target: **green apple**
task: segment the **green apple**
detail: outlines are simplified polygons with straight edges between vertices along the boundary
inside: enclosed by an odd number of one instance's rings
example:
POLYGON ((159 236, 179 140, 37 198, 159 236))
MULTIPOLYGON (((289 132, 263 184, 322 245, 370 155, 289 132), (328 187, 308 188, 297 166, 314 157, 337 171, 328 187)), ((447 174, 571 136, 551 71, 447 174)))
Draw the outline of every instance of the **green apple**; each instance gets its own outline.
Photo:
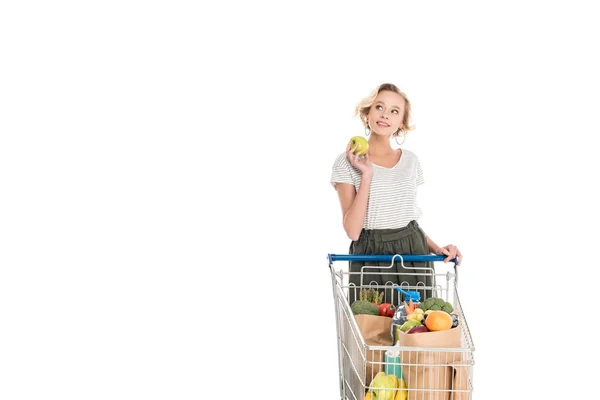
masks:
POLYGON ((351 142, 350 147, 351 149, 357 146, 357 147, 354 153, 360 156, 365 156, 368 152, 369 146, 368 142, 364 137, 360 136, 355 136, 351 138, 351 142))

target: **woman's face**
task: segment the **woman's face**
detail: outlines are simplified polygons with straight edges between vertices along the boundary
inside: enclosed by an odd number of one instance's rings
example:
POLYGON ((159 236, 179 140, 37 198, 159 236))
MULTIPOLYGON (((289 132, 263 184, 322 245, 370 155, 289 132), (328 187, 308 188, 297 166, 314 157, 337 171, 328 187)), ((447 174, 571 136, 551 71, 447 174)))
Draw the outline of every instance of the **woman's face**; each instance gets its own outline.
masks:
POLYGON ((405 101, 403 97, 397 93, 389 91, 382 91, 377 96, 369 111, 367 118, 372 132, 380 135, 389 136, 398 131, 401 126, 404 114, 405 106, 405 101))

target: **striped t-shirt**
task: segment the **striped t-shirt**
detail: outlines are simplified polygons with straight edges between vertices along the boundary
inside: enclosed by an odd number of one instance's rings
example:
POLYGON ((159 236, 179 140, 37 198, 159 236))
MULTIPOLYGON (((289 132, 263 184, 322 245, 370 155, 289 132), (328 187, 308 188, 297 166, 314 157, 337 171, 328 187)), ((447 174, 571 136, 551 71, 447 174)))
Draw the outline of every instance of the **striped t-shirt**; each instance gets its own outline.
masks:
MULTIPOLYGON (((373 173, 363 229, 391 229, 405 227, 411 220, 417 220, 421 217, 422 212, 417 203, 417 186, 424 183, 420 162, 415 154, 403 148, 401 157, 396 165, 390 168, 379 166, 373 163, 373 173)), ((350 164, 344 151, 336 158, 332 168, 331 183, 335 189, 336 182, 353 184, 358 192, 361 180, 361 172, 350 164)))

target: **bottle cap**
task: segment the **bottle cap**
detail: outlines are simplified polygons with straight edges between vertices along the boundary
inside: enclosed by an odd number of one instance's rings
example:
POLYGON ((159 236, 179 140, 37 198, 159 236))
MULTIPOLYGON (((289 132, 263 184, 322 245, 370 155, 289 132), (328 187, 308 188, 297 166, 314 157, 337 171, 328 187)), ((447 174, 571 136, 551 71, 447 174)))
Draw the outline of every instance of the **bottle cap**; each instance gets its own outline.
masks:
POLYGON ((419 292, 407 292, 406 299, 406 301, 410 301, 411 300, 414 302, 419 302, 420 300, 420 296, 419 292))
POLYGON ((414 302, 419 302, 420 300, 420 293, 417 291, 405 291, 398 287, 396 287, 397 291, 404 294, 405 296, 405 301, 409 302, 411 300, 414 302))

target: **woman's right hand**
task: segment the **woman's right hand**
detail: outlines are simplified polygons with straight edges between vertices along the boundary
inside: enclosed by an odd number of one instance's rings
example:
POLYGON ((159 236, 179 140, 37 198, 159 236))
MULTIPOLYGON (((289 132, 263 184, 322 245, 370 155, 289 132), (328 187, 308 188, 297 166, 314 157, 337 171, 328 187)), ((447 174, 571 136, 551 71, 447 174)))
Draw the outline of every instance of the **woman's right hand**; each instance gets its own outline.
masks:
POLYGON ((351 140, 346 149, 346 156, 351 165, 360 171, 363 176, 372 176, 373 168, 372 164, 369 157, 368 153, 362 158, 355 154, 354 151, 357 149, 358 145, 357 143, 354 147, 351 147, 351 140))

